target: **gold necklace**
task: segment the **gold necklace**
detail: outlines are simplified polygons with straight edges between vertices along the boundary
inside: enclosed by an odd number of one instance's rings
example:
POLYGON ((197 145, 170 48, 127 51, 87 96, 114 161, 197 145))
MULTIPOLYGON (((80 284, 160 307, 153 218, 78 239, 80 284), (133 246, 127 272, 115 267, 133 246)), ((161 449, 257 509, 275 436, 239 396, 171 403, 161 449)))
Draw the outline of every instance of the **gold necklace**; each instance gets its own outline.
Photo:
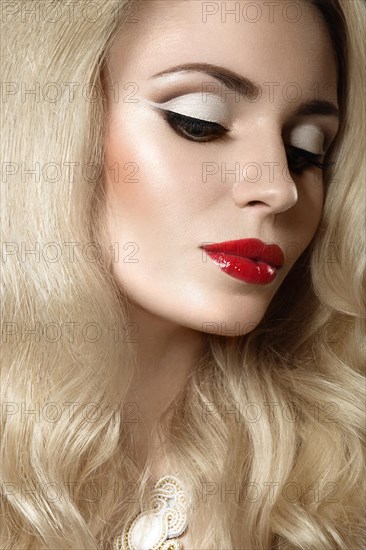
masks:
POLYGON ((114 545, 115 550, 183 550, 182 545, 176 538, 185 532, 188 526, 187 519, 187 510, 189 502, 188 496, 176 475, 170 475, 164 476, 157 481, 151 494, 151 506, 147 509, 143 510, 132 519, 117 538, 114 545))

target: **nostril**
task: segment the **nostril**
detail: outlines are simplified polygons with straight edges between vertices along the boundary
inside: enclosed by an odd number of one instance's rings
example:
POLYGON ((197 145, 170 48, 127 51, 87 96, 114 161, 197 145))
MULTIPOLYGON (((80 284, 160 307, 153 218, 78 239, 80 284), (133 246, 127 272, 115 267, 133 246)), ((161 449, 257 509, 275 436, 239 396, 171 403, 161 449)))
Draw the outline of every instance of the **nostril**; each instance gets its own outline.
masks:
POLYGON ((248 202, 249 207, 250 206, 254 206, 262 204, 264 204, 260 201, 252 201, 248 202))

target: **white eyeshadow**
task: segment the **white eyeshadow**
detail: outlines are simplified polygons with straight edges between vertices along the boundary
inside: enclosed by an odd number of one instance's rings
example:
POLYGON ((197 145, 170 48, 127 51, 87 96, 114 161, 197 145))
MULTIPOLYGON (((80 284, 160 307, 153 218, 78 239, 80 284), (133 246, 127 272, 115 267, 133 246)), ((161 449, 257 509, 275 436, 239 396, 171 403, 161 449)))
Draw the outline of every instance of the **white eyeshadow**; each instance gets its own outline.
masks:
POLYGON ((290 133, 290 144, 294 146, 305 150, 315 154, 324 154, 324 143, 325 137, 323 132, 317 127, 313 125, 307 124, 303 124, 305 125, 300 125, 293 128, 290 133))
POLYGON ((218 95, 203 93, 202 92, 183 95, 163 103, 157 103, 147 100, 147 103, 155 107, 165 110, 167 110, 190 117, 200 119, 209 122, 214 122, 225 126, 230 124, 230 112, 227 106, 218 95))

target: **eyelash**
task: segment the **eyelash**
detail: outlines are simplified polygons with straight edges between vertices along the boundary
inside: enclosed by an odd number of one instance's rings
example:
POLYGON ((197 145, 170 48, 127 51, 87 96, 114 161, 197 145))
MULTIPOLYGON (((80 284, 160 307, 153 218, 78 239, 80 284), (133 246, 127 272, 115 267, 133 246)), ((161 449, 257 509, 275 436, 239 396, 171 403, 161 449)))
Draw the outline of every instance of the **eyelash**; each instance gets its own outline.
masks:
MULTIPOLYGON (((291 168, 289 167, 290 171, 298 175, 302 173, 309 168, 314 167, 320 168, 322 170, 328 168, 334 164, 334 162, 328 163, 319 161, 322 157, 323 159, 323 155, 318 155, 302 149, 298 148, 294 146, 288 145, 286 147, 286 151, 289 150, 293 152, 296 158, 296 155, 300 161, 297 166, 291 168)), ((296 163, 296 159, 294 162, 296 163)))
POLYGON ((205 121, 200 119, 190 117, 171 111, 164 111, 164 118, 177 134, 191 141, 194 141, 200 143, 220 140, 225 138, 229 130, 217 123, 205 121), (209 139, 208 136, 195 138, 191 134, 192 131, 202 132, 214 135, 214 139, 209 139), (187 131, 189 129, 191 132, 187 131))
MULTIPOLYGON (((177 134, 186 139, 198 143, 205 143, 213 141, 217 141, 225 139, 229 130, 221 125, 217 123, 210 122, 195 118, 190 117, 171 111, 164 111, 164 117, 166 121, 177 134), (207 135, 195 137, 191 132, 207 133, 207 135), (215 137, 210 139, 210 135, 215 137)), ((334 164, 319 161, 324 155, 318 155, 290 145, 285 148, 293 153, 297 159, 297 167, 295 159, 295 165, 290 170, 296 174, 300 174, 310 167, 314 166, 323 170, 334 164)))

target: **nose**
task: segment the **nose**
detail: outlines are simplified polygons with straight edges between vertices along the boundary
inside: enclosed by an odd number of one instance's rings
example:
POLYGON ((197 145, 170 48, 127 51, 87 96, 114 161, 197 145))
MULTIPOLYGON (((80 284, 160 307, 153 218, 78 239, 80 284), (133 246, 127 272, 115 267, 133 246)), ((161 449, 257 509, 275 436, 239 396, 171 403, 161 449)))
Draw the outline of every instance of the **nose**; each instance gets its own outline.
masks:
POLYGON ((242 168, 240 172, 240 177, 233 186, 233 199, 236 205, 241 208, 259 206, 266 209, 269 214, 278 214, 291 208, 298 202, 298 189, 288 169, 286 152, 281 135, 275 135, 270 135, 257 134, 248 148, 248 140, 242 140, 241 147, 240 164, 242 168))

